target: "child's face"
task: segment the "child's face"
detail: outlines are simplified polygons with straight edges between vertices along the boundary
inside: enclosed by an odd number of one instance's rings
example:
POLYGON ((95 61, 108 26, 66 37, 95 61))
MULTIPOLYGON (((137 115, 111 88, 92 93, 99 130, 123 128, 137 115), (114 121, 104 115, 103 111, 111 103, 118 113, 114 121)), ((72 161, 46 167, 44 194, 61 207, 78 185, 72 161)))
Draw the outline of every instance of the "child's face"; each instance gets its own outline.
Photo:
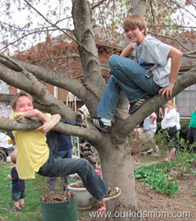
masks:
POLYGON ((33 104, 31 99, 26 96, 21 96, 21 98, 20 96, 16 102, 16 108, 12 110, 14 110, 14 112, 25 112, 31 110, 33 110, 33 104))
POLYGON ((167 110, 173 109, 172 108, 172 106, 170 104, 166 104, 166 106, 167 110))
POLYGON ((145 29, 140 30, 137 26, 136 28, 132 29, 125 30, 126 37, 133 43, 136 42, 138 45, 141 44, 145 37, 144 33, 145 31, 145 29))

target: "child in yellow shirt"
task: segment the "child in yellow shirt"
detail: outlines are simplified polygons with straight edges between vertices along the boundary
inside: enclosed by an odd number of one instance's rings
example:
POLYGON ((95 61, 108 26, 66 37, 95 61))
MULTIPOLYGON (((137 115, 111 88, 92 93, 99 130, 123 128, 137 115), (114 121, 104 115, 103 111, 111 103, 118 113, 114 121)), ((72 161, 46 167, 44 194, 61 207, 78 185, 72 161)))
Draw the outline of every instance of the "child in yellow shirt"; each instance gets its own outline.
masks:
POLYGON ((17 157, 18 157, 16 166, 20 179, 35 179, 35 172, 43 176, 52 177, 56 177, 67 176, 70 174, 78 173, 82 180, 86 188, 91 194, 94 198, 98 200, 102 200, 106 201, 115 198, 119 196, 121 192, 118 187, 112 188, 107 185, 98 175, 88 161, 84 159, 79 159, 67 158, 61 159, 55 155, 58 145, 58 141, 60 133, 50 130, 60 121, 61 117, 57 114, 53 115, 47 115, 38 110, 33 108, 33 99, 30 94, 23 92, 16 94, 12 101, 12 106, 14 113, 11 117, 13 119, 19 120, 23 117, 28 118, 38 118, 43 124, 35 130, 19 131, 13 131, 13 132, 18 149, 17 157), (46 138, 45 133, 47 133, 47 141, 46 138))

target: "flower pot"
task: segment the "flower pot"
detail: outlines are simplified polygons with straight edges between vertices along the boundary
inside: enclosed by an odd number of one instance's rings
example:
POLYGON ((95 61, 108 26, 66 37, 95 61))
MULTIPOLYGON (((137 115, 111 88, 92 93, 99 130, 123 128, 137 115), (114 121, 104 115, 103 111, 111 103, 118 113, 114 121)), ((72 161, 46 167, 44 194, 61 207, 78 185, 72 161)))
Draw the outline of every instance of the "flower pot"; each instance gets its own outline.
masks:
POLYGON ((60 201, 51 203, 43 202, 40 201, 40 205, 43 221, 76 221, 78 220, 77 213, 77 201, 75 195, 74 198, 70 199, 66 201, 60 201))
POLYGON ((79 185, 83 182, 75 182, 77 183, 72 183, 68 186, 68 190, 76 195, 77 200, 77 204, 78 210, 86 210, 91 208, 92 206, 93 196, 89 193, 85 187, 81 187, 77 187, 78 185, 81 186, 79 185))

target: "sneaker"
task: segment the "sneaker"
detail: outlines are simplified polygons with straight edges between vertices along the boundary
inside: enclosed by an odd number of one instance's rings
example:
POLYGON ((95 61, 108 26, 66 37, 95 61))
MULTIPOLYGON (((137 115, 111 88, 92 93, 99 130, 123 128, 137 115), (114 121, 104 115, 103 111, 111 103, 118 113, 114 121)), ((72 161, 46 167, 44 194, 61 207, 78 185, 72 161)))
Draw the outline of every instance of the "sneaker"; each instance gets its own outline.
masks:
POLYGON ((130 114, 132 114, 142 106, 145 102, 151 98, 152 98, 152 96, 148 94, 146 94, 146 95, 137 101, 132 103, 130 103, 129 115, 130 114))
POLYGON ((100 117, 94 117, 92 118, 87 118, 87 119, 92 125, 101 130, 105 132, 109 132, 111 127, 112 126, 110 126, 106 123, 103 122, 100 117))
POLYGON ((114 199, 120 196, 121 192, 121 190, 117 187, 111 188, 110 186, 110 189, 108 193, 102 200, 103 201, 108 201, 112 199, 114 199))
POLYGON ((151 147, 147 152, 147 154, 152 154, 154 151, 153 147, 152 149, 151 147))
POLYGON ((10 210, 13 211, 20 211, 22 209, 19 207, 14 207, 10 210))

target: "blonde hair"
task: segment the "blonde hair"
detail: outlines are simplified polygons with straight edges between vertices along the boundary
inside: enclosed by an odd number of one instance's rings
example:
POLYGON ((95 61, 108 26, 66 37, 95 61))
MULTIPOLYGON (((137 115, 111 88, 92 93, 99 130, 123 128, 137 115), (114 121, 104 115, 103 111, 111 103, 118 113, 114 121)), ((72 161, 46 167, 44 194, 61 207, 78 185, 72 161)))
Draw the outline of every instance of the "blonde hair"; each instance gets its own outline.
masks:
POLYGON ((11 105, 14 110, 16 107, 17 100, 21 97, 24 96, 29 97, 27 98, 31 99, 31 100, 33 104, 33 99, 31 95, 29 93, 25 92, 19 92, 21 93, 17 93, 16 96, 15 94, 11 101, 11 105))
POLYGON ((172 106, 172 108, 176 108, 177 106, 170 100, 166 103, 167 106, 167 104, 171 106, 172 106), (175 107, 175 106, 176 106, 176 107, 175 107))
POLYGON ((17 158, 17 153, 15 152, 11 154, 11 162, 14 164, 16 164, 17 158))
POLYGON ((178 113, 178 108, 176 104, 174 104, 174 107, 178 113))
POLYGON ((127 17, 123 23, 123 28, 126 32, 126 30, 134 29, 138 27, 140 30, 145 29, 144 34, 145 35, 147 35, 146 27, 146 23, 144 19, 141 15, 132 15, 128 17, 128 19, 127 17))

